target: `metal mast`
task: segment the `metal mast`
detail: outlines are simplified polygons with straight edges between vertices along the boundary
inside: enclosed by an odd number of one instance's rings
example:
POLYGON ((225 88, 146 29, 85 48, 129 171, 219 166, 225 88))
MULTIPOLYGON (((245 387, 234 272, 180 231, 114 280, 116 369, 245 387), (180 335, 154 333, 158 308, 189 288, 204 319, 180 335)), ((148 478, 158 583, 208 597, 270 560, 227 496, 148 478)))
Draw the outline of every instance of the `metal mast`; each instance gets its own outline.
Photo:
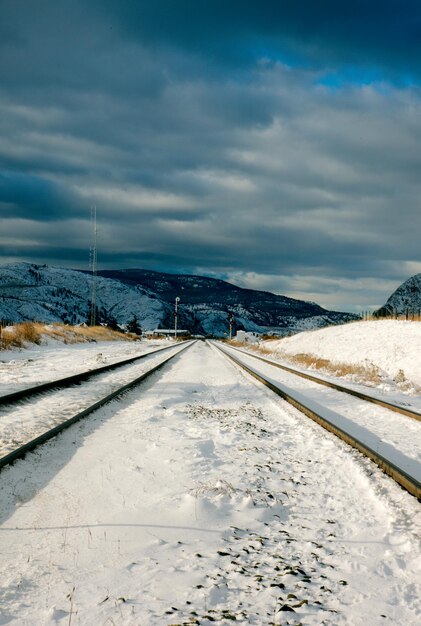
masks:
POLYGON ((174 320, 175 338, 176 340, 177 338, 177 331, 178 313, 178 305, 180 301, 180 298, 176 296, 175 301, 174 320))
POLYGON ((90 250, 90 263, 92 274, 91 306, 90 323, 91 327, 96 325, 96 289, 97 267, 97 228, 96 209, 96 205, 91 208, 91 221, 93 229, 93 241, 92 246, 90 250))

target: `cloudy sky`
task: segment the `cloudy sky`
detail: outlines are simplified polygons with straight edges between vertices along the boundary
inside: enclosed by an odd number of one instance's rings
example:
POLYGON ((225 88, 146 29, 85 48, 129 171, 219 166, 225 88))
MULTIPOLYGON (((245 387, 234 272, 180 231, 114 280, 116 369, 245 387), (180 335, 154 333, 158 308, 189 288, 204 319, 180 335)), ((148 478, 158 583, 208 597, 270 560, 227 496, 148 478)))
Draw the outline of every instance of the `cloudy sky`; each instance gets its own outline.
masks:
POLYGON ((91 206, 97 206, 99 268, 137 267, 221 277, 237 284, 315 301, 330 309, 358 311, 381 305, 400 283, 421 270, 421 2, 413 0, 153 0, 0 0, 0 253, 2 262, 27 261, 88 269, 91 240, 91 206))

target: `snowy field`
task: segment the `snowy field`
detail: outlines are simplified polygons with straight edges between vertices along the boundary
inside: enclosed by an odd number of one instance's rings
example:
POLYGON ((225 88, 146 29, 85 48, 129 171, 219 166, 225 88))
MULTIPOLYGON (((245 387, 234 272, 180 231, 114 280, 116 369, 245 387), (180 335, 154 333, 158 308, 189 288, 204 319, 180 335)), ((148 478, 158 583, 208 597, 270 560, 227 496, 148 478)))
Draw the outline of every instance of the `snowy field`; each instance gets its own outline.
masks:
POLYGON ((57 341, 49 340, 43 345, 29 345, 24 349, 19 349, 0 351, 0 396, 22 389, 53 380, 127 359, 170 345, 168 341, 162 340, 150 340, 138 342, 117 341, 113 342, 76 343, 67 345, 57 341))
POLYGON ((319 330, 303 332, 281 340, 263 342, 262 346, 279 358, 292 357, 299 354, 308 354, 337 363, 341 363, 379 370, 381 380, 379 386, 386 390, 393 389, 397 387, 418 394, 421 388, 421 322, 394 320, 380 320, 378 321, 356 322, 344 325, 334 326, 319 330))
MULTIPOLYGON (((8 405, 0 406, 0 456, 4 456, 18 447, 25 444, 72 417, 145 373, 166 360, 171 355, 183 349, 183 345, 175 342, 166 342, 165 350, 150 346, 147 350, 136 350, 135 357, 142 356, 140 359, 111 371, 100 373, 82 383, 63 388, 50 390, 46 393, 35 396, 30 402, 30 410, 27 402, 22 401, 12 406, 8 405)), ((117 349, 109 360, 114 361, 117 354, 121 355, 117 349)), ((119 358, 118 362, 126 360, 126 359, 119 358)), ((50 372, 52 379, 55 373, 50 372)))
MULTIPOLYGON (((0 473, 0 625, 92 625, 249 624, 376 626, 382 624, 414 626, 421 620, 420 508, 416 500, 388 479, 375 466, 256 383, 208 345, 198 342, 139 387, 0 473)), ((29 369, 31 384, 93 366, 100 360, 120 360, 143 348, 143 344, 97 345, 31 350, 17 358, 3 359, 1 379, 5 386, 28 382, 22 370, 29 369)))

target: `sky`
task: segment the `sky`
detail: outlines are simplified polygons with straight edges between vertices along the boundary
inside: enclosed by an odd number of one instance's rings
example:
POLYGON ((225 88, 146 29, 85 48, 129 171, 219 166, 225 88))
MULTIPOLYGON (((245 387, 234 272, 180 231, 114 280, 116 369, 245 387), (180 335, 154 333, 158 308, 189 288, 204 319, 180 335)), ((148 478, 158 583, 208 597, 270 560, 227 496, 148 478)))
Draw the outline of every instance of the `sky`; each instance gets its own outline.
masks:
POLYGON ((421 3, 417 0, 305 0, 206 0, 89 0, 0 0, 0 263, 25 261, 87 270, 93 238, 92 207, 97 211, 98 269, 142 268, 219 277, 238 285, 317 302, 329 309, 358 312, 381 306, 402 281, 421 271, 421 3))

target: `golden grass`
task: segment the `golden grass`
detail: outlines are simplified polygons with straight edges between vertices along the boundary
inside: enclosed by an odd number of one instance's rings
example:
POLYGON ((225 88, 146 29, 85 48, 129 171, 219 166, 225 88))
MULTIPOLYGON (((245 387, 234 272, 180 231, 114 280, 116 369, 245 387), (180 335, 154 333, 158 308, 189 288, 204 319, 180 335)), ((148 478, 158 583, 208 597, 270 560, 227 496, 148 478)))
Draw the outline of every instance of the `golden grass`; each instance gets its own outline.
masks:
POLYGON ((379 385, 382 381, 381 370, 373 364, 363 365, 346 363, 322 358, 310 353, 289 354, 281 350, 274 351, 259 345, 250 345, 232 341, 231 345, 242 347, 246 347, 251 350, 292 366, 300 367, 324 372, 340 378, 351 378, 358 381, 373 385, 379 385))
POLYGON ((329 360, 309 353, 300 353, 293 355, 288 355, 282 354, 282 358, 287 360, 291 363, 301 367, 325 372, 333 375, 337 377, 358 379, 373 385, 379 385, 382 380, 381 370, 373 364, 361 365, 329 360))
POLYGON ((368 321, 366 322, 375 321, 391 320, 398 321, 408 321, 421 322, 421 315, 418 314, 418 312, 409 312, 407 317, 406 314, 399 314, 398 316, 392 315, 390 316, 378 317, 371 315, 361 320, 356 321, 368 321))
POLYGON ((26 343, 41 344, 41 336, 34 324, 30 322, 24 322, 18 325, 17 325, 12 328, 2 329, 0 345, 2 349, 21 348, 26 343))
MULTIPOLYGON (((260 354, 269 356, 274 355, 274 351, 264 346, 258 345, 260 344, 255 344, 240 342, 236 340, 226 340, 226 343, 234 347, 242 348, 242 349, 246 348, 253 351, 257 352, 260 354)), ((279 336, 277 339, 280 340, 279 336)))
POLYGON ((111 341, 135 341, 140 338, 136 335, 129 333, 126 334, 100 326, 90 327, 80 326, 67 326, 63 324, 56 323, 47 325, 35 322, 24 322, 2 330, 0 344, 0 350, 6 350, 16 348, 21 348, 28 344, 40 344, 45 339, 51 338, 66 344, 71 344, 88 342, 111 341))

